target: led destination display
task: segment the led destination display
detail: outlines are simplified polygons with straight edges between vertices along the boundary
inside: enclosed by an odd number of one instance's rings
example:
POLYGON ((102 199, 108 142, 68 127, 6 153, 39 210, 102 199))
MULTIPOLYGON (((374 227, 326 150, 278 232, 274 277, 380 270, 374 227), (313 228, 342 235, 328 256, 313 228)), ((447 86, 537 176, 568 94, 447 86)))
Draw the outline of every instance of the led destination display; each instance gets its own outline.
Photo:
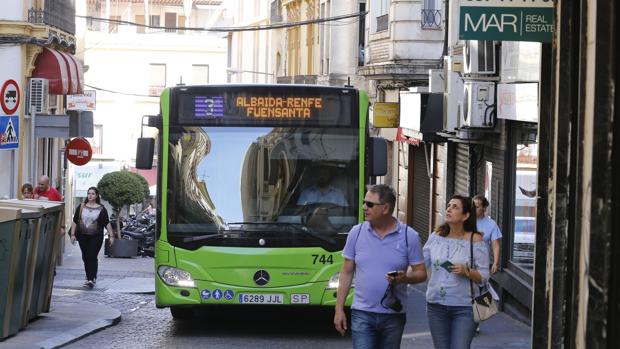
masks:
POLYGON ((357 95, 354 89, 311 86, 291 86, 285 85, 276 88, 272 86, 268 89, 261 86, 251 87, 246 86, 242 88, 232 86, 183 87, 178 95, 178 99, 172 103, 172 108, 178 111, 177 123, 184 125, 259 126, 353 126, 358 123, 356 115, 357 101, 357 95))
POLYGON ((236 102, 236 106, 240 108, 245 108, 247 117, 262 118, 302 118, 307 119, 311 118, 313 109, 318 109, 322 108, 322 99, 319 97, 290 97, 286 98, 274 97, 237 97, 236 102))

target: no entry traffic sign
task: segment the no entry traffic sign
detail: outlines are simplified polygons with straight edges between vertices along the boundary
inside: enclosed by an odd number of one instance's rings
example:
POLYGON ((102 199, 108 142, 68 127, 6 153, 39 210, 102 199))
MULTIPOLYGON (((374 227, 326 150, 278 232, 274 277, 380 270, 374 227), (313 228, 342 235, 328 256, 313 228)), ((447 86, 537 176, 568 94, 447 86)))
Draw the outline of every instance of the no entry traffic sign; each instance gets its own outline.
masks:
POLYGON ((20 100, 20 92, 18 84, 15 80, 7 80, 3 85, 0 91, 0 95, 1 97, 0 101, 0 105, 5 114, 10 115, 14 114, 17 110, 19 106, 20 100))
POLYGON ((80 166, 84 165, 90 161, 92 157, 92 150, 91 146, 85 138, 79 137, 75 138, 68 143, 66 147, 65 153, 68 160, 69 161, 74 164, 80 166))

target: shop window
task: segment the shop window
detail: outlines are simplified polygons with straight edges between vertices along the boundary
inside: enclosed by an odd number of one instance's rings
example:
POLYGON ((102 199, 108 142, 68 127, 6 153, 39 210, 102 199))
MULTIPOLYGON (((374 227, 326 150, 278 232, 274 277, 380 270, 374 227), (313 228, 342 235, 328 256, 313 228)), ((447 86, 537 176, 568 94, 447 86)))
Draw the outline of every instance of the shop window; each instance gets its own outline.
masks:
POLYGON ((529 273, 533 275, 535 236, 536 232, 537 178, 538 156, 538 149, 537 144, 518 144, 516 148, 516 170, 514 194, 514 214, 512 242, 511 261, 529 273))

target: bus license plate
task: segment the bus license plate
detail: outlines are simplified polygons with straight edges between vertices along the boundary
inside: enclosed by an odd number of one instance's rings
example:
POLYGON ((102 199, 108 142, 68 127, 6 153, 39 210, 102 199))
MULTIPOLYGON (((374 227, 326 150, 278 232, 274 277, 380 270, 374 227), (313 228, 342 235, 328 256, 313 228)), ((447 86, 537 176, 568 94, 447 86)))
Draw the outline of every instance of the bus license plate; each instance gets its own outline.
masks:
POLYGON ((240 304, 284 304, 284 298, 282 294, 257 294, 239 293, 238 295, 240 304))

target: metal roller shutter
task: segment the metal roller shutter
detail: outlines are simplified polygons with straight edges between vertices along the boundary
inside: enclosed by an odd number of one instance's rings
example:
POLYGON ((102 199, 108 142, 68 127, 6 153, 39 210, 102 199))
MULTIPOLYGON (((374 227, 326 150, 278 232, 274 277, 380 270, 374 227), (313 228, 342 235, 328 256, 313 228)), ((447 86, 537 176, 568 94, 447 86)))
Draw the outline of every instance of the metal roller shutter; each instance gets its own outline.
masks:
POLYGON ((454 194, 461 195, 469 196, 469 145, 464 143, 457 143, 456 146, 455 167, 454 180, 454 194))
MULTIPOLYGON (((420 235, 422 241, 426 241, 430 230, 429 223, 430 209, 431 211, 430 201, 431 181, 428 175, 427 159, 431 161, 430 153, 425 156, 425 148, 422 144, 418 147, 410 147, 410 151, 412 164, 409 171, 413 172, 413 188, 410 192, 412 196, 412 207, 413 215, 412 226, 420 235)), ((425 147, 430 151, 430 146, 425 147)))

